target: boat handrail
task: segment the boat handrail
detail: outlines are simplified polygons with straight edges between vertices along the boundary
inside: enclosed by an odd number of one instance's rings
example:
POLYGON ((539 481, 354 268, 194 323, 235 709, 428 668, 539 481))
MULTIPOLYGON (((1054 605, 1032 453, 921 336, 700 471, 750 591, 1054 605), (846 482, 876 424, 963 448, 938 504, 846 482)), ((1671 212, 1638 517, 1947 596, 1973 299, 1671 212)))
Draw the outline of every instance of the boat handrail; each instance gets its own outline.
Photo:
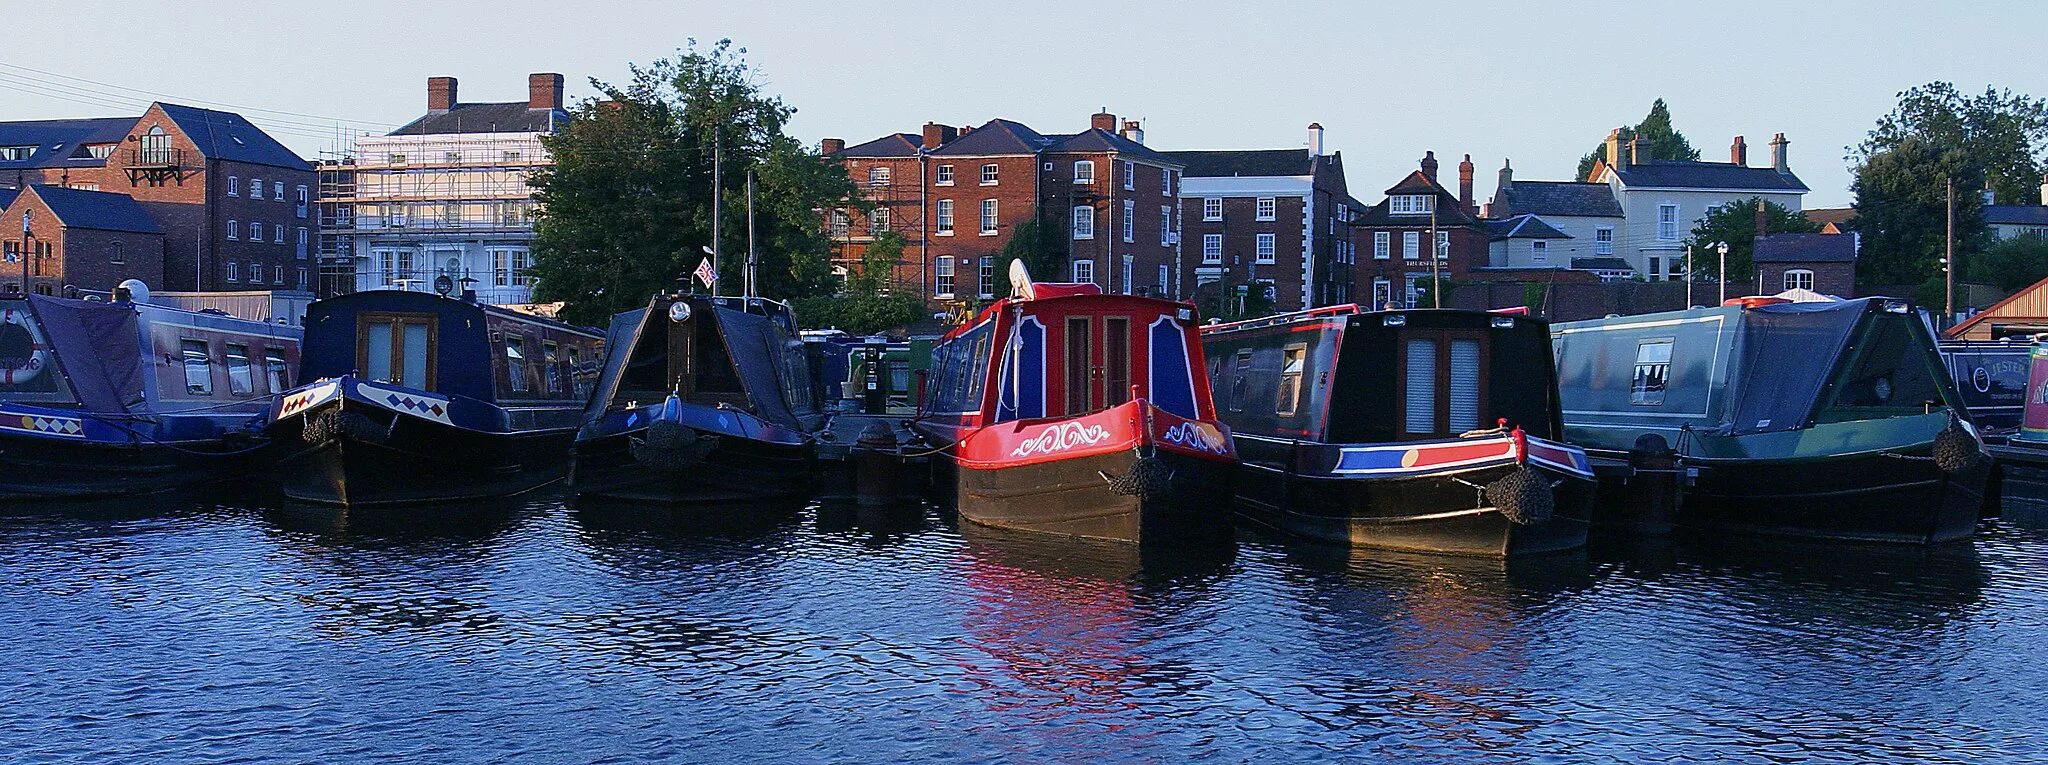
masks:
POLYGON ((1336 305, 1319 307, 1269 316, 1242 320, 1236 322, 1213 324, 1201 327, 1201 331, 1205 333, 1270 326, 1308 319, 1328 316, 1352 315, 1364 312, 1355 302, 1336 305))

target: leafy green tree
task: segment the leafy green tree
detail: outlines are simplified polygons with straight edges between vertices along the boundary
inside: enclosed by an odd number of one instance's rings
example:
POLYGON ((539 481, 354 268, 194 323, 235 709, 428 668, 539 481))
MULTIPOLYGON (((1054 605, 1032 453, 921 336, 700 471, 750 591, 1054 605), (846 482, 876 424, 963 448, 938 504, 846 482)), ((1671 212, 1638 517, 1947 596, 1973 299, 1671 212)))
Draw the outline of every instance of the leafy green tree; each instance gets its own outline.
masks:
POLYGON ((2016 291, 2048 277, 2048 240, 2038 236, 2020 236, 1997 241, 1985 248, 1980 255, 1968 261, 1966 273, 1969 281, 1992 284, 2005 291, 2016 291))
POLYGON ((1858 281, 1868 284, 1907 284, 1940 280, 1940 263, 1947 240, 1948 187, 1953 182, 1958 274, 1969 273, 1969 256, 1987 244, 1980 193, 1988 187, 2005 203, 2028 204, 2039 201, 2040 156, 2048 142, 2048 102, 1987 87, 1983 94, 1969 97, 1944 81, 1903 91, 1894 110, 1881 118, 1863 142, 1850 150, 1857 215, 1850 225, 1863 235, 1865 247, 1858 263, 1858 281))
POLYGON ((1065 230, 1065 222, 1056 212, 1040 208, 1031 216, 1014 227, 998 258, 999 267, 1006 269, 1012 260, 1022 260, 1033 279, 1050 282, 1063 281, 1068 278, 1068 257, 1066 240, 1057 234, 1065 230))
POLYGON ((713 193, 720 197, 720 291, 737 292, 742 282, 747 241, 746 174, 754 171, 758 293, 775 299, 824 292, 830 281, 829 241, 820 225, 821 210, 861 206, 842 167, 825 162, 783 131, 795 109, 762 92, 742 50, 722 39, 705 48, 692 41, 674 57, 631 68, 630 81, 617 85, 592 80, 604 97, 577 105, 568 124, 542 140, 555 162, 529 179, 542 210, 536 221, 533 273, 537 300, 564 301, 567 320, 601 325, 610 314, 643 305, 654 292, 682 289, 712 240, 713 193), (714 190, 714 148, 724 167, 714 190))
MULTIPOLYGON (((1727 203, 1700 220, 1691 231, 1685 243, 1693 252, 1692 270, 1695 278, 1710 281, 1719 277, 1721 263, 1717 248, 1718 243, 1725 242, 1730 246, 1727 261, 1727 278, 1730 283, 1742 283, 1755 278, 1753 262, 1758 205, 1762 205, 1765 213, 1767 233, 1817 233, 1821 227, 1807 219, 1803 214, 1759 197, 1727 203)), ((1672 265, 1683 269, 1683 260, 1672 265)))
POLYGON ((864 251, 861 265, 845 279, 843 293, 836 295, 814 295, 796 298, 793 304, 799 321, 806 328, 837 328, 856 334, 865 335, 903 327, 923 316, 923 303, 914 295, 891 294, 889 290, 896 265, 902 256, 905 241, 897 232, 885 232, 877 235, 864 251))
MULTIPOLYGON (((1659 159, 1693 161, 1699 159, 1699 153, 1674 126, 1668 107, 1662 98, 1656 99, 1645 118, 1635 126, 1625 126, 1621 128, 1621 138, 1624 149, 1636 136, 1641 135, 1649 139, 1653 155, 1659 159)), ((1605 158, 1605 142, 1603 137, 1602 142, 1580 160, 1577 177, 1584 180, 1591 171, 1595 162, 1605 158)))

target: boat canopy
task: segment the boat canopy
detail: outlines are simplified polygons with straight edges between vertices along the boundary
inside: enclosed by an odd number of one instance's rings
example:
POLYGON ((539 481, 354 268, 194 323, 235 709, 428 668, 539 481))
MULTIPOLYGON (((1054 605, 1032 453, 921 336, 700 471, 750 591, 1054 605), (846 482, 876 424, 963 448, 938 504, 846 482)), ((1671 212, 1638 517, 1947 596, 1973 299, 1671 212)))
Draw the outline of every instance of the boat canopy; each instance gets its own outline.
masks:
POLYGON ((107 413, 140 413, 147 410, 136 307, 129 304, 84 301, 29 294, 25 299, 0 301, 0 312, 5 312, 5 327, 0 327, 0 365, 13 373, 0 376, 0 400, 21 400, 25 403, 76 403, 91 411, 107 413))
POLYGON ((778 315, 731 309, 706 298, 676 299, 691 308, 679 322, 668 313, 669 298, 658 298, 652 306, 615 315, 607 332, 608 354, 596 390, 586 410, 586 421, 601 418, 621 397, 652 404, 671 391, 681 392, 686 402, 701 403, 743 401, 753 413, 767 421, 796 430, 806 430, 800 417, 816 411, 815 396, 799 340, 789 335, 778 315), (679 342, 670 335, 674 327, 687 327, 688 342, 679 342), (672 350, 690 359, 671 359, 672 350))

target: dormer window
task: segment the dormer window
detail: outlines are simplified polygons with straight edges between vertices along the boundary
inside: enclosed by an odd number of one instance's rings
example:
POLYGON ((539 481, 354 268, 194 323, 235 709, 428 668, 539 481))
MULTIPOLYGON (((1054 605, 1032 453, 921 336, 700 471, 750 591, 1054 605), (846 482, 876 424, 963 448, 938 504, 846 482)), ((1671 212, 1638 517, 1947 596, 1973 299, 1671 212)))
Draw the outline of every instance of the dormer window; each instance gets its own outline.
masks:
POLYGON ((31 145, 29 146, 0 146, 0 160, 11 161, 27 160, 38 147, 31 145))
POLYGON ((1399 215, 1415 215, 1428 214, 1433 211, 1434 195, 1395 195, 1389 197, 1390 209, 1390 214, 1399 215))
POLYGON ((105 144, 96 144, 88 145, 84 147, 89 156, 95 159, 105 159, 111 156, 118 144, 107 143, 105 144))

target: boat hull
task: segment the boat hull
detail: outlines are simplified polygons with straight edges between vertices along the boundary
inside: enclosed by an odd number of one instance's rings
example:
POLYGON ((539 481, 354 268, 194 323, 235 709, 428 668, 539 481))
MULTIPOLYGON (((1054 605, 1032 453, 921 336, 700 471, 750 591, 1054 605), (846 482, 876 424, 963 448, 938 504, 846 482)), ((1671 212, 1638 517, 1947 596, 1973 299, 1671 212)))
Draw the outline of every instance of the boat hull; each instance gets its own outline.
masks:
POLYGON ((78 441, 0 434, 0 499, 86 499, 144 494, 232 479, 249 474, 257 463, 252 442, 223 440, 184 442, 173 444, 78 441))
POLYGON ((984 468, 946 460, 935 460, 935 483, 952 502, 961 519, 993 527, 1131 543, 1207 536, 1229 532, 1230 465, 1162 450, 1155 453, 1171 473, 1165 496, 1148 499, 1117 493, 1104 477, 1129 475, 1138 457, 1132 449, 1101 454, 984 468))
POLYGON ((405 423, 416 435, 377 444, 342 435, 310 446, 295 438, 289 441, 295 450, 278 459, 276 468, 283 494, 294 500, 324 504, 366 507, 459 501, 500 497, 529 491, 561 479, 566 473, 573 428, 503 434, 483 433, 429 423, 405 423))
POLYGON ((1515 523, 1498 509, 1487 504, 1479 488, 1514 471, 1514 464, 1395 478, 1371 478, 1305 475, 1246 462, 1240 469, 1238 498, 1241 511, 1250 520, 1282 532, 1322 542, 1380 549, 1492 557, 1511 557, 1566 551, 1585 546, 1594 486, 1591 480, 1537 471, 1554 482, 1555 511, 1549 520, 1529 525, 1515 523))
POLYGON ((1990 459, 1952 476, 1942 471, 1928 457, 1932 448, 1926 445, 1889 454, 1876 452, 1821 459, 1694 462, 1699 473, 1691 486, 1684 488, 1677 515, 1679 525, 1731 531, 1888 543, 1927 544, 1963 539, 1974 533, 1990 469, 1990 459))
POLYGON ((631 439, 643 437, 644 428, 578 441, 575 447, 575 465, 571 482, 578 495, 613 501, 653 504, 711 504, 790 499, 807 496, 813 487, 817 461, 814 447, 807 443, 767 441, 721 434, 716 445, 697 462, 681 467, 653 466, 634 459, 631 439))

